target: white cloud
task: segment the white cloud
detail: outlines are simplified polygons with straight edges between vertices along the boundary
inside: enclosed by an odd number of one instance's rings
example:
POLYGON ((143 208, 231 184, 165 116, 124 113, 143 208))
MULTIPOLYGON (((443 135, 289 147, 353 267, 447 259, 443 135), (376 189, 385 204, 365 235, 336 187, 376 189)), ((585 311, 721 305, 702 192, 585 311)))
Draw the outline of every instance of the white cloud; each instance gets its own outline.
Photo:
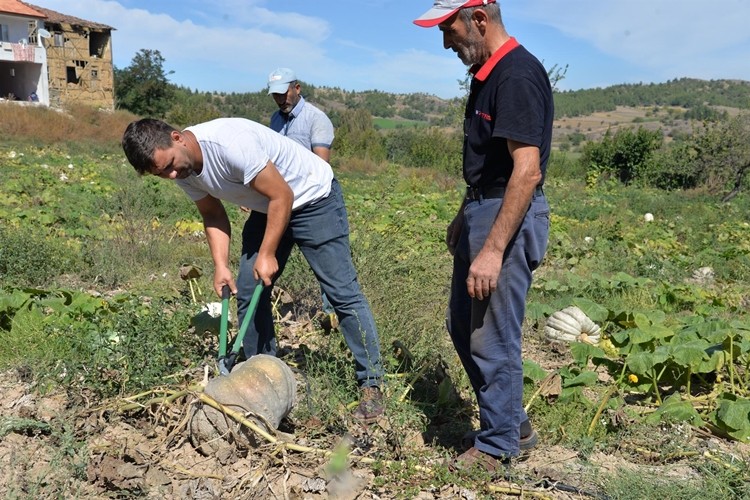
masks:
MULTIPOLYGON (((200 0, 43 0, 46 7, 72 15, 113 26, 113 49, 116 67, 125 68, 140 49, 158 49, 165 58, 165 69, 174 71, 170 81, 201 90, 246 92, 264 89, 268 73, 278 66, 292 67, 305 82, 354 90, 376 89, 394 92, 429 92, 445 98, 461 94, 457 82, 466 70, 452 52, 443 50, 438 31, 413 27, 411 20, 429 7, 429 2, 407 14, 402 0, 365 0, 342 9, 334 0, 318 0, 314 8, 305 0, 280 3, 269 0, 224 0, 210 4, 200 0), (294 12, 295 7, 312 13, 306 15, 294 12)), ((621 0, 501 0, 504 16, 510 32, 548 64, 570 64, 570 70, 561 88, 588 88, 628 82, 656 82, 679 77, 750 79, 750 32, 745 25, 750 17, 750 2, 746 0, 621 0)))
MULTIPOLYGON (((737 45, 750 43, 750 30, 746 27, 750 16, 750 3, 745 0, 720 0, 713 2, 694 0, 623 0, 619 1, 573 0, 562 2, 555 0, 527 0, 521 5, 503 3, 509 17, 528 20, 546 25, 571 38, 587 42, 601 52, 632 64, 645 67, 669 78, 678 76, 715 77, 720 78, 733 70, 727 63, 726 51, 732 51, 737 45)), ((742 68, 736 73, 748 75, 750 71, 750 59, 746 55, 733 62, 742 68)))
POLYGON ((393 53, 358 43, 330 39, 331 28, 328 22, 322 19, 288 12, 272 11, 262 6, 263 1, 231 0, 220 1, 212 8, 210 16, 205 13, 205 3, 185 1, 180 5, 182 18, 137 8, 128 8, 123 5, 127 0, 45 0, 45 7, 114 27, 113 46, 115 65, 120 68, 127 67, 140 49, 157 49, 165 59, 165 70, 175 72, 168 78, 175 83, 202 90, 217 90, 235 92, 257 91, 265 87, 268 73, 278 66, 293 67, 303 80, 319 85, 334 86, 356 90, 377 89, 395 92, 413 92, 417 83, 425 91, 445 98, 459 94, 457 80, 446 75, 462 75, 463 67, 454 57, 438 56, 405 48, 393 53), (332 58, 328 50, 345 46, 348 52, 346 58, 332 58))

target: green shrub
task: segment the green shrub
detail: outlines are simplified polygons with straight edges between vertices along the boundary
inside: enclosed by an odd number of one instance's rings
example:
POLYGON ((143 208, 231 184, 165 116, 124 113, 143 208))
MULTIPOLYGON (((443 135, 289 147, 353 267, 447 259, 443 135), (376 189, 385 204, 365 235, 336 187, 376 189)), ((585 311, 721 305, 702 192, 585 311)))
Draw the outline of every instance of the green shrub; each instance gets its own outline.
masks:
POLYGON ((462 162, 461 154, 462 142, 462 135, 457 132, 447 132, 435 127, 427 128, 403 128, 390 131, 385 137, 385 144, 387 159, 392 162, 406 167, 429 168, 455 175, 460 175, 462 162))
POLYGON ((121 295, 109 300, 82 293, 62 290, 36 290, 0 289, 0 296, 4 303, 16 305, 3 313, 11 318, 9 331, 3 333, 5 340, 0 347, 0 367, 6 368, 11 366, 31 368, 37 380, 44 386, 62 384, 70 389, 85 389, 93 391, 100 397, 108 397, 142 390, 162 383, 165 377, 197 362, 207 353, 202 351, 200 337, 184 335, 190 323, 185 308, 179 308, 160 300, 147 301, 135 295, 121 295))
POLYGON ((0 227, 0 239, 3 243, 0 247, 0 285, 43 287, 51 283, 59 276, 66 273, 74 273, 80 263, 77 251, 68 245, 65 240, 54 238, 45 228, 23 227, 17 229, 9 227, 0 227))
POLYGON ((619 130, 613 135, 609 130, 600 142, 588 142, 584 147, 581 162, 588 172, 594 171, 608 178, 613 177, 624 183, 628 183, 646 175, 645 168, 651 155, 662 146, 663 138, 660 131, 650 131, 641 127, 636 132, 629 128, 619 130))
POLYGON ((685 142, 679 142, 664 150, 658 151, 649 159, 645 170, 649 174, 642 177, 644 184, 667 190, 696 188, 699 184, 701 176, 700 166, 695 160, 695 156, 691 145, 685 142))

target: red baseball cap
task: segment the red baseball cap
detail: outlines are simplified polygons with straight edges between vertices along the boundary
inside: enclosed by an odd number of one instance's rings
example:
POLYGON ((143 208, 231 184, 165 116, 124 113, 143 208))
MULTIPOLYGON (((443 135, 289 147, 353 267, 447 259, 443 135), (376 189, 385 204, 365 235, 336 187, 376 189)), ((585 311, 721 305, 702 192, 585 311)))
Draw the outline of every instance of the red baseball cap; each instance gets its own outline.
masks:
POLYGON ((423 27, 433 27, 439 24, 449 18, 459 10, 463 8, 480 6, 495 3, 496 0, 435 0, 433 7, 420 17, 413 21, 416 25, 423 27))

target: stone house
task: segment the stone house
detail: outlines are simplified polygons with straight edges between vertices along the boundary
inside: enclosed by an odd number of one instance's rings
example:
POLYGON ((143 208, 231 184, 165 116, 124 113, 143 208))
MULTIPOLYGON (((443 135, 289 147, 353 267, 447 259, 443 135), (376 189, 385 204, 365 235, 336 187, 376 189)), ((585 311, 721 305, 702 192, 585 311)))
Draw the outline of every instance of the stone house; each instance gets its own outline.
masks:
POLYGON ((4 18, 8 23, 8 40, 3 42, 3 49, 6 44, 11 46, 13 58, 11 63, 8 51, 0 50, 0 97, 12 96, 20 100, 32 100, 37 97, 39 103, 55 107, 78 103, 114 110, 114 72, 112 56, 112 27, 60 13, 46 8, 18 0, 0 0, 0 34, 4 18), (8 77, 3 69, 5 51, 8 64, 18 71, 8 71, 17 74, 22 78, 8 77))

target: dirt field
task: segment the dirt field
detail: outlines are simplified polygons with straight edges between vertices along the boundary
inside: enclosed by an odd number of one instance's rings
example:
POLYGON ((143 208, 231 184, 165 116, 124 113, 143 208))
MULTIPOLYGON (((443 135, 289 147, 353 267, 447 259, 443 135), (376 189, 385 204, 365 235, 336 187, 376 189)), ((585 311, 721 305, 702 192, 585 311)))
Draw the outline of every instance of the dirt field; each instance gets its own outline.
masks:
POLYGON ((661 108, 656 112, 651 108, 637 107, 639 108, 619 106, 615 111, 607 112, 598 112, 585 116, 559 119, 554 121, 553 138, 554 143, 559 144, 567 136, 574 133, 584 134, 586 141, 600 140, 608 130, 613 134, 625 127, 634 128, 642 127, 650 130, 663 130, 668 141, 671 135, 679 133, 689 133, 692 129, 689 121, 668 118, 669 108, 661 108))
MULTIPOLYGON (((191 443, 186 424, 192 406, 198 404, 196 394, 190 394, 167 406, 154 406, 135 412, 114 412, 122 400, 95 405, 80 395, 74 400, 61 390, 41 397, 22 372, 12 371, 0 374, 0 471, 0 495, 4 498, 120 498, 132 496, 166 499, 216 499, 220 498, 379 499, 402 498, 404 487, 436 483, 435 474, 445 459, 445 449, 428 440, 437 432, 405 434, 386 417, 368 427, 350 421, 346 408, 341 410, 343 432, 322 428, 319 421, 298 421, 293 413, 282 425, 276 442, 245 451, 228 445, 211 457, 200 454, 191 443), (375 459, 398 456, 418 464, 403 478, 400 463, 374 464, 375 459), (350 450, 352 459, 334 467, 337 450, 350 450)), ((585 456, 578 451, 547 441, 545 429, 540 429, 541 443, 534 451, 512 465, 512 480, 479 481, 462 486, 454 484, 421 488, 417 499, 475 498, 488 493, 504 498, 503 492, 520 493, 519 483, 548 499, 597 498, 602 478, 628 469, 648 477, 672 478, 682 481, 697 479, 687 460, 665 464, 653 459, 635 443, 623 443, 620 449, 608 454, 597 452, 585 456)), ((535 338, 528 339, 525 356, 549 370, 567 363, 566 345, 551 346, 535 338)), ((723 441, 685 426, 677 430, 688 435, 696 450, 717 450, 735 458, 747 458, 747 446, 723 441)), ((198 383, 204 374, 197 370, 190 383, 198 383)), ((435 425, 455 426, 455 422, 446 421, 435 425)), ((651 448, 659 443, 652 442, 642 446, 651 448)))

